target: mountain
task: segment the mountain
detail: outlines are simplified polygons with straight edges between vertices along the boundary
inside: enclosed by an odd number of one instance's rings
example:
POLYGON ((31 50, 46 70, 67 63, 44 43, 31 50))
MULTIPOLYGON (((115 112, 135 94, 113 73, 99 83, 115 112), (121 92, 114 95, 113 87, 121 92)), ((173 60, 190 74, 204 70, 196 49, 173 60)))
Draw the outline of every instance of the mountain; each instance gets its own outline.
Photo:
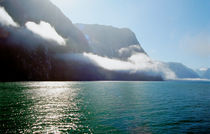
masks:
MULTIPOLYGON (((133 32, 127 29, 110 28, 106 30, 107 26, 104 26, 104 31, 108 33, 103 35, 103 30, 100 37, 104 36, 105 40, 94 38, 101 42, 97 44, 101 46, 97 49, 103 49, 110 48, 105 52, 96 50, 97 46, 93 47, 86 34, 85 34, 80 30, 54 5, 48 0, 5 0, 0 2, 0 60, 1 64, 0 69, 0 81, 34 81, 45 80, 49 81, 54 80, 76 81, 85 80, 85 81, 92 80, 163 80, 162 76, 158 73, 153 74, 149 70, 145 71, 122 69, 114 70, 105 68, 104 66, 101 66, 87 55, 94 57, 99 57, 109 62, 110 60, 115 63, 116 59, 107 59, 101 56, 113 57, 126 60, 131 55, 137 53, 144 53, 143 49, 140 46, 133 32), (116 37, 107 36, 112 33, 116 37), (87 54, 91 52, 99 55, 87 54), (114 41, 114 45, 110 43, 114 41), (108 44, 106 46, 106 39, 108 44)), ((126 64, 126 68, 134 64, 127 61, 120 61, 117 59, 117 62, 126 64)), ((131 60, 136 60, 133 56, 131 60)))
POLYGON ((199 74, 201 78, 208 79, 210 79, 210 68, 201 68, 197 70, 196 70, 198 74, 199 74))
POLYGON ((210 79, 210 68, 208 68, 207 72, 206 70, 203 76, 201 77, 208 79, 210 79))
POLYGON ((89 43, 93 53, 98 54, 96 55, 104 56, 112 58, 116 58, 125 59, 131 56, 134 52, 139 53, 145 53, 145 52, 138 41, 135 35, 130 29, 126 28, 118 28, 110 26, 107 26, 95 24, 75 24, 84 34, 89 43))
MULTIPOLYGON (((134 54, 142 53, 146 55, 148 55, 146 53, 141 46, 136 37, 134 33, 130 30, 126 28, 116 28, 111 26, 107 26, 95 24, 75 24, 84 34, 89 43, 93 53, 103 56, 111 58, 117 58, 122 60, 126 60, 127 59, 134 54)), ((199 78, 199 76, 195 71, 184 65, 180 63, 170 62, 168 63, 164 63, 176 76, 178 78, 199 78)))
MULTIPOLYGON (((199 77, 196 72, 180 63, 164 63, 152 60, 147 54, 141 46, 134 33, 129 28, 119 28, 108 26, 93 24, 72 24, 71 20, 64 15, 59 9, 48 0, 5 0, 0 2, 0 56, 1 65, 0 68, 0 81, 13 81, 36 80, 155 80, 172 79, 176 76, 179 78, 197 78, 199 77)), ((208 72, 203 76, 208 77, 208 72)))
POLYGON ((176 74, 177 78, 200 78, 200 76, 193 70, 186 66, 181 63, 171 62, 167 63, 166 63, 171 70, 176 74))
POLYGON ((31 21, 35 22, 36 23, 40 23, 40 21, 44 21, 50 23, 60 35, 66 39, 68 48, 71 52, 82 52, 86 51, 86 52, 90 51, 90 48, 87 41, 81 31, 77 29, 67 17, 61 12, 59 8, 58 8, 54 5, 48 0, 5 0, 0 2, 0 5, 3 6, 10 15, 16 22, 22 26, 24 26, 26 22, 31 21))

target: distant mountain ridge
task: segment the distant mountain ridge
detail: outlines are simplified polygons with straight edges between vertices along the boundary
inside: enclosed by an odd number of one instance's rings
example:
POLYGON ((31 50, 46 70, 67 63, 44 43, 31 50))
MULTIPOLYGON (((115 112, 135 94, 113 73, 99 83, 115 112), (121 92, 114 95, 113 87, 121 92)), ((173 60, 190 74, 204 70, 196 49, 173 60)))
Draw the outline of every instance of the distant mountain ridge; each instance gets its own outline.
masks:
POLYGON ((201 78, 208 79, 210 79, 210 68, 201 68, 197 70, 196 70, 198 74, 199 74, 201 78))
POLYGON ((177 78, 200 78, 200 77, 197 73, 197 72, 190 68, 180 63, 172 62, 168 62, 170 63, 166 63, 172 71, 176 74, 177 78))

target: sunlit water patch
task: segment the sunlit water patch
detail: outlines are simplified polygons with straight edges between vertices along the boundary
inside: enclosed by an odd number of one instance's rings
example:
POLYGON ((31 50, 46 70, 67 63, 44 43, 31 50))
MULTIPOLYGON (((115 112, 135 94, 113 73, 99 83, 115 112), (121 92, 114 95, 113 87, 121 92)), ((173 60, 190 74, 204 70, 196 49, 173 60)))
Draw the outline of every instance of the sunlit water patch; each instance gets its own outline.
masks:
POLYGON ((169 133, 210 133, 210 82, 203 82, 169 81, 167 82, 27 82, 5 83, 0 83, 0 133, 152 133, 156 134, 169 133))

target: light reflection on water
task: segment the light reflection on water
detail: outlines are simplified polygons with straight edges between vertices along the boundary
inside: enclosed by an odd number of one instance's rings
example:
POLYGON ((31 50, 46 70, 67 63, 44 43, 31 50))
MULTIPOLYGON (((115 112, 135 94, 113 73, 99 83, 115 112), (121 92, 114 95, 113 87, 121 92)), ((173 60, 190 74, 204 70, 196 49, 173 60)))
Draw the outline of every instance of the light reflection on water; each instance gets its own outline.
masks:
POLYGON ((209 125, 210 127, 210 102, 210 83, 202 82, 118 82, 18 82, 16 83, 0 83, 0 133, 145 133, 153 133, 157 134, 168 133, 206 133, 210 132, 209 125))
POLYGON ((28 90, 28 93, 33 101, 33 106, 29 108, 37 115, 37 119, 32 128, 35 133, 41 131, 50 133, 51 132, 58 133, 60 129, 63 131, 67 130, 70 128, 74 130, 77 130, 77 125, 73 122, 79 122, 79 117, 82 116, 78 113, 73 113, 69 114, 68 111, 70 108, 72 112, 73 111, 79 111, 79 110, 76 103, 80 100, 75 100, 76 97, 79 90, 78 88, 71 88, 72 85, 70 83, 62 82, 40 82, 35 84, 30 82, 28 86, 33 90, 28 90), (63 118, 71 118, 69 119, 73 121, 71 123, 67 123, 63 122, 63 118))
MULTIPOLYGON (((68 82, 25 82, 23 83, 11 83, 10 88, 14 87, 18 87, 14 92, 15 97, 20 97, 11 101, 7 100, 4 104, 8 103, 13 106, 12 110, 13 110, 12 114, 18 118, 18 116, 23 116, 22 123, 25 119, 28 124, 23 124, 29 126, 24 129, 16 130, 10 132, 29 133, 59 133, 61 129, 63 132, 72 130, 73 131, 77 130, 82 128, 79 128, 85 126, 79 126, 75 123, 79 123, 81 118, 83 115, 79 112, 80 110, 77 105, 80 101, 77 97, 77 95, 80 90, 79 88, 72 88, 72 83, 68 82), (15 107, 15 103, 21 105, 20 107, 15 107)), ((22 128, 25 126, 19 126, 22 128)), ((18 124, 14 123, 19 127, 18 124)))

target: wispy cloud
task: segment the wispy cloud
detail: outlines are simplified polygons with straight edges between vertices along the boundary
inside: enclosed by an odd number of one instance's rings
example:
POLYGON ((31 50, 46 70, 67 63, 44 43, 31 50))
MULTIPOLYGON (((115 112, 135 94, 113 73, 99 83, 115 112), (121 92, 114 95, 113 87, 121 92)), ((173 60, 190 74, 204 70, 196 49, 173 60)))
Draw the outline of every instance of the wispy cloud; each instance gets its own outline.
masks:
POLYGON ((1 7, 0 5, 0 22, 2 25, 9 26, 18 27, 18 25, 13 19, 7 12, 4 7, 1 7))
POLYGON ((91 53, 84 53, 83 55, 93 61, 101 67, 102 67, 109 70, 118 71, 126 71, 130 73, 136 73, 141 72, 149 74, 147 75, 151 75, 155 76, 160 75, 165 79, 175 79, 176 77, 175 73, 168 68, 164 63, 156 61, 151 60, 146 54, 142 53, 138 53, 134 54, 131 56, 125 61, 124 61, 117 59, 113 59, 106 57, 99 56, 91 53))
POLYGON ((139 52, 143 52, 143 49, 139 46, 141 45, 137 44, 135 45, 131 45, 127 47, 124 47, 118 50, 119 56, 124 57, 129 57, 134 54, 139 52))
POLYGON ((50 25, 49 23, 42 21, 41 20, 40 24, 37 24, 33 22, 27 22, 25 25, 27 29, 40 36, 45 39, 50 40, 56 41, 57 43, 61 45, 65 45, 66 43, 65 39, 60 35, 56 32, 55 28, 50 25))

